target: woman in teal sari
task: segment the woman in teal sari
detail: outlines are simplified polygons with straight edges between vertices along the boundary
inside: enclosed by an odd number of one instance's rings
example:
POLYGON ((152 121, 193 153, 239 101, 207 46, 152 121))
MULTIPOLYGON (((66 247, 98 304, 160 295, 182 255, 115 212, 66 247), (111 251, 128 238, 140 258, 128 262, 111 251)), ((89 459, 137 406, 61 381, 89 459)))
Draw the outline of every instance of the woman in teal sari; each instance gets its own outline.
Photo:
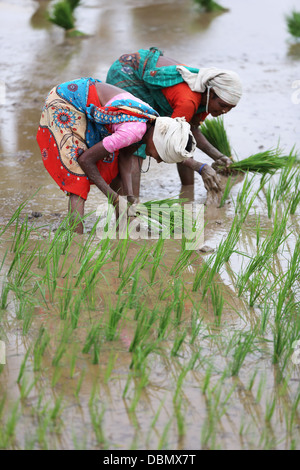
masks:
MULTIPOLYGON (((190 123, 197 147, 214 160, 218 160, 218 166, 228 167, 231 163, 230 159, 219 152, 216 148, 212 146, 202 134, 199 127, 208 114, 215 117, 225 114, 236 106, 241 96, 242 91, 239 77, 234 72, 212 68, 199 69, 185 66, 172 59, 165 57, 159 49, 153 47, 148 50, 142 49, 135 53, 122 55, 118 60, 113 63, 108 72, 106 82, 119 87, 131 93, 150 104, 161 116, 184 117, 190 123)), ((178 162, 177 166, 182 185, 194 185, 194 172, 184 165, 178 162)), ((201 169, 201 174, 205 187, 209 189, 206 176, 211 175, 212 168, 207 165, 201 169)), ((135 174, 137 192, 139 189, 139 167, 135 174)), ((140 148, 138 154, 140 158, 140 164, 145 156, 144 149, 140 148)))

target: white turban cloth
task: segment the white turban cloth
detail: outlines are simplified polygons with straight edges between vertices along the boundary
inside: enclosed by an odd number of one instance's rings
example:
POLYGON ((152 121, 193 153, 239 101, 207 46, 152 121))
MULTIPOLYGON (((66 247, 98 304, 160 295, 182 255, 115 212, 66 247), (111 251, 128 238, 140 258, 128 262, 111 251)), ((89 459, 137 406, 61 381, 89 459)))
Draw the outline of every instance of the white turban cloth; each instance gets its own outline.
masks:
POLYGON ((176 163, 184 161, 185 159, 193 157, 196 146, 196 142, 192 133, 191 132, 190 124, 183 118, 179 117, 175 118, 165 117, 158 117, 155 121, 153 136, 153 142, 159 155, 164 162, 169 163, 176 163), (192 139, 192 147, 191 151, 187 151, 186 148, 190 135, 192 139))
POLYGON ((213 88, 213 89, 220 99, 229 104, 235 106, 240 100, 242 93, 242 85, 238 74, 232 71, 222 69, 218 69, 214 67, 200 69, 198 73, 193 73, 183 66, 177 66, 176 69, 181 75, 183 79, 189 86, 192 91, 203 93, 208 86, 208 89, 213 88))

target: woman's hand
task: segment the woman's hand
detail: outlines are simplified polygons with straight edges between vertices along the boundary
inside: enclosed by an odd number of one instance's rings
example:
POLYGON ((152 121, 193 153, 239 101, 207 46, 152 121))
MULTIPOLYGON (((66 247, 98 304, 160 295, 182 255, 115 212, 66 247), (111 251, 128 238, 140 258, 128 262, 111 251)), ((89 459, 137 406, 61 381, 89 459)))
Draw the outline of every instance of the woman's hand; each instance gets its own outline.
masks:
POLYGON ((218 176, 216 172, 212 167, 207 164, 202 168, 201 174, 205 188, 208 191, 217 191, 215 192, 221 191, 220 182, 218 176))
POLYGON ((212 164, 212 168, 218 173, 228 175, 228 174, 234 172, 230 169, 230 165, 232 164, 232 159, 226 156, 223 156, 219 158, 212 164))
POLYGON ((129 216, 134 216, 135 214, 134 204, 138 203, 138 199, 133 196, 123 196, 116 194, 114 199, 113 202, 114 207, 115 207, 117 219, 121 215, 126 214, 127 218, 129 216))

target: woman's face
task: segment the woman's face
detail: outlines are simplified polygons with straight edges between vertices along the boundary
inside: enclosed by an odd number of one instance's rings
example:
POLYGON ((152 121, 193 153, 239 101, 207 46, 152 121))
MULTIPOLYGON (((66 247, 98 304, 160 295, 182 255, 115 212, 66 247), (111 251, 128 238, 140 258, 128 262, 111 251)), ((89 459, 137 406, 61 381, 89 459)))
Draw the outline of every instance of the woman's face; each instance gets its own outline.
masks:
POLYGON ((145 140, 146 147, 145 151, 146 155, 151 157, 155 159, 158 162, 156 163, 160 163, 163 161, 160 157, 157 151, 153 141, 153 131, 154 127, 150 128, 146 135, 146 139, 145 140))
POLYGON ((215 92, 211 89, 209 100, 208 111, 213 117, 217 117, 223 114, 225 114, 233 108, 236 106, 232 105, 231 105, 227 103, 217 96, 215 92))

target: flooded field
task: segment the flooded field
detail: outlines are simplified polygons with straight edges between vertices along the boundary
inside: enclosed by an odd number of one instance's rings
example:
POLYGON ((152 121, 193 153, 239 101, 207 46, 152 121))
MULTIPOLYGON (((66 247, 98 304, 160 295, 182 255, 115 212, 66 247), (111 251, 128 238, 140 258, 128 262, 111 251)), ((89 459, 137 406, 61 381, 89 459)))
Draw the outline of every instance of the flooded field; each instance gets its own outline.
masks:
MULTIPOLYGON (((230 11, 220 14, 199 13, 191 0, 169 1, 154 0, 111 2, 83 0, 76 13, 76 27, 88 35, 83 38, 67 38, 62 30, 44 19, 50 1, 10 0, 0 2, 1 83, 0 126, 1 203, 0 230, 0 449, 186 449, 300 449, 300 338, 299 293, 300 269, 299 218, 300 180, 298 167, 291 167, 262 182, 260 177, 250 174, 237 181, 223 207, 207 207, 205 211, 205 250, 186 250, 185 240, 165 240, 101 239, 97 230, 97 216, 105 205, 105 198, 93 187, 87 203, 86 235, 80 237, 65 229, 68 201, 44 169, 35 138, 44 97, 55 84, 82 76, 90 76, 104 80, 110 64, 122 54, 153 46, 163 49, 167 55, 195 67, 218 66, 238 71, 243 82, 244 94, 239 105, 224 118, 230 141, 239 159, 279 145, 288 154, 294 146, 299 154, 299 80, 300 48, 287 34, 285 17, 295 5, 292 1, 267 0, 248 2, 229 0, 222 2, 230 11)), ((200 177, 196 180, 194 188, 182 188, 175 166, 151 162, 149 172, 142 174, 141 201, 184 195, 197 203, 205 203, 207 195, 200 177)), ((198 161, 210 162, 209 158, 197 151, 198 161)))

